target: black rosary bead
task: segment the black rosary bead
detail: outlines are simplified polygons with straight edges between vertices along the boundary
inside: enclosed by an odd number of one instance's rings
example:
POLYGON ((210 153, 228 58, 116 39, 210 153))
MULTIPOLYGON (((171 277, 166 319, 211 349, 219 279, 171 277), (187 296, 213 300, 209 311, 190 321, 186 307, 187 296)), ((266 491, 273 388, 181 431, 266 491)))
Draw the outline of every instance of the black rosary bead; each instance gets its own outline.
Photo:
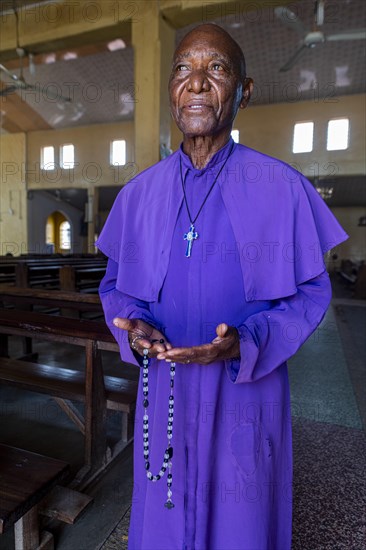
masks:
MULTIPOLYGON (((143 443, 144 449, 143 453, 144 459, 144 468, 145 468, 148 480, 155 482, 161 479, 167 470, 170 471, 171 465, 168 461, 173 457, 173 449, 170 445, 170 441, 172 437, 174 402, 173 388, 169 396, 168 423, 167 435, 168 441, 168 446, 164 453, 164 459, 159 472, 157 475, 153 475, 150 469, 149 454, 149 420, 146 409, 143 419, 143 443)), ((144 349, 144 368, 142 381, 143 403, 143 407, 147 409, 149 405, 148 397, 148 373, 149 359, 147 356, 148 350, 144 349)), ((170 488, 172 485, 172 475, 169 473, 167 482, 168 490, 167 495, 168 499, 165 505, 169 509, 175 507, 171 500, 172 492, 170 488)), ((175 365, 174 362, 170 368, 170 388, 174 387, 173 377, 175 373, 175 365)))

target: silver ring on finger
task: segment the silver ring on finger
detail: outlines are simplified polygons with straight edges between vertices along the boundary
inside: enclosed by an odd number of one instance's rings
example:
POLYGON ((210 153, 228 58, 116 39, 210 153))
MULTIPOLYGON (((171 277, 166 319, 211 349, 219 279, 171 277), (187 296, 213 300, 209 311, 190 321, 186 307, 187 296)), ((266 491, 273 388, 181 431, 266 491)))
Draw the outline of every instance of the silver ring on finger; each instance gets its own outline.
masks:
POLYGON ((135 336, 132 340, 130 346, 131 344, 131 349, 132 347, 135 351, 137 349, 135 343, 137 340, 142 339, 143 339, 143 337, 139 335, 135 336))

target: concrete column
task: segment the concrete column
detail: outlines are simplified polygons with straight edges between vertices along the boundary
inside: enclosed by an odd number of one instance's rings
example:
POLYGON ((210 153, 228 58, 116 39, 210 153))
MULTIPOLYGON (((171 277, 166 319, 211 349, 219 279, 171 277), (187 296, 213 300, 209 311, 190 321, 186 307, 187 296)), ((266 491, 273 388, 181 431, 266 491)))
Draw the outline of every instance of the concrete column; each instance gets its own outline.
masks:
POLYGON ((139 3, 139 12, 132 22, 132 41, 134 49, 136 98, 134 119, 135 123, 135 160, 139 172, 160 160, 160 143, 170 146, 170 120, 169 101, 167 87, 171 61, 175 43, 175 31, 164 21, 159 12, 159 2, 146 1, 139 3))
POLYGON ((99 209, 99 187, 90 187, 88 190, 87 216, 88 229, 87 246, 87 253, 93 253, 97 251, 94 245, 95 240, 95 236, 96 220, 98 215, 99 209))
POLYGON ((14 134, 5 134, 0 136, 0 255, 5 255, 9 253, 16 256, 22 253, 26 253, 28 248, 27 237, 27 193, 25 181, 26 137, 26 133, 16 133, 14 134))

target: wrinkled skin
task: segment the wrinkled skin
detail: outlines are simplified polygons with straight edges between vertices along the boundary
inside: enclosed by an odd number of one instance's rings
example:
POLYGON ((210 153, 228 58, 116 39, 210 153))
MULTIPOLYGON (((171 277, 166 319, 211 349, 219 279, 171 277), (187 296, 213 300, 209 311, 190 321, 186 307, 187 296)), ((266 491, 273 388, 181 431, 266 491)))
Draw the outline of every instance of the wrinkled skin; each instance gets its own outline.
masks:
POLYGON ((253 86, 252 80, 245 77, 244 59, 240 48, 225 31, 215 25, 202 25, 190 32, 182 41, 175 52, 169 84, 171 111, 173 118, 183 134, 183 148, 196 168, 204 168, 214 154, 226 144, 230 137, 233 122, 239 108, 245 108, 249 101, 253 86))
MULTIPOLYGON (((224 30, 214 24, 205 24, 197 27, 183 38, 174 55, 169 87, 171 114, 183 135, 183 150, 190 158, 193 166, 200 169, 204 168, 216 152, 220 150, 229 140, 234 119, 238 110, 247 107, 253 88, 253 81, 245 76, 245 64, 243 55, 239 46, 224 30)), ((191 347, 172 347, 163 334, 142 320, 132 320, 119 318, 114 320, 115 326, 127 331, 130 343, 137 336, 142 338, 135 339, 133 348, 136 353, 143 355, 143 349, 149 349, 149 356, 170 362, 208 364, 218 361, 240 357, 240 344, 237 330, 222 322, 216 328, 216 338, 211 342, 203 345, 191 347), (165 343, 160 343, 161 338, 165 343)))

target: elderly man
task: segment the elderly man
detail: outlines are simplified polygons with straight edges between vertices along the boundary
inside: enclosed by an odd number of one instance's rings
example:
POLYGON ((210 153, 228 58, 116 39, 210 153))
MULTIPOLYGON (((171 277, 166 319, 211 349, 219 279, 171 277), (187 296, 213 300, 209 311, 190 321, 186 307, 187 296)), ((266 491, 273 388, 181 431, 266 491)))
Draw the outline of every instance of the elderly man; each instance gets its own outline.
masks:
POLYGON ((109 258, 108 270, 99 290, 108 324, 120 345, 123 360, 142 366, 137 404, 134 457, 135 479, 129 542, 130 550, 289 550, 291 545, 291 510, 292 457, 289 391, 286 362, 317 327, 329 305, 331 290, 321 254, 347 237, 311 184, 303 176, 284 163, 234 143, 230 136, 236 112, 248 105, 253 84, 246 76, 244 57, 239 45, 219 26, 208 24, 199 26, 185 36, 175 52, 169 85, 172 115, 183 134, 183 144, 177 152, 138 175, 120 192, 97 244, 109 258))

